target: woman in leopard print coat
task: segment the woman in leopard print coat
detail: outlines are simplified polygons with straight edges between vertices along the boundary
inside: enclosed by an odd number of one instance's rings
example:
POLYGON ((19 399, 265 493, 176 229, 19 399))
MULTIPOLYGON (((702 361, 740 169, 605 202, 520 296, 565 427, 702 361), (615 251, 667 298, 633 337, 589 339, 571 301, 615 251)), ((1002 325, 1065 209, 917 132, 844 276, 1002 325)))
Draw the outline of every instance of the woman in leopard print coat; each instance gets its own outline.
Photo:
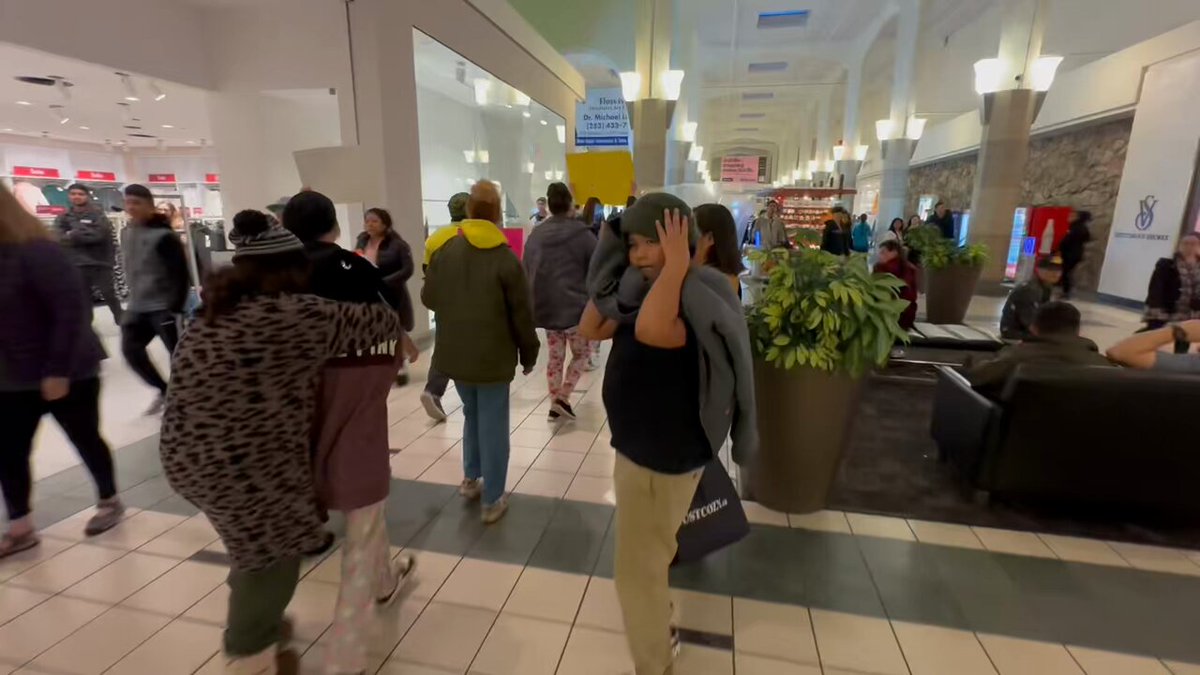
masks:
POLYGON ((232 659, 229 673, 239 661, 259 659, 266 663, 275 661, 275 645, 283 634, 283 613, 297 584, 302 553, 319 546, 323 539, 310 463, 311 435, 319 374, 329 358, 398 338, 403 334, 398 315, 386 304, 366 305, 341 303, 298 293, 306 287, 308 263, 299 240, 284 230, 268 228, 258 212, 235 219, 238 249, 233 266, 206 282, 205 313, 190 326, 175 350, 160 443, 164 471, 172 487, 204 512, 220 536, 232 560, 229 624, 225 634, 225 653, 232 659))

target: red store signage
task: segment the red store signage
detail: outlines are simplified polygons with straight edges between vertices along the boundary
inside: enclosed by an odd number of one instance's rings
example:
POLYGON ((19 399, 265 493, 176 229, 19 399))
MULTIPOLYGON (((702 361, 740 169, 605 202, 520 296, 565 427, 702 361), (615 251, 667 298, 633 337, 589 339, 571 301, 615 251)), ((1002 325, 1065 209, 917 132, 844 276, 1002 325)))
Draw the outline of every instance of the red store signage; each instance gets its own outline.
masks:
POLYGON ((215 184, 220 182, 219 178, 219 174, 215 173, 206 173, 205 176, 204 183, 215 184))
POLYGON ((176 183, 176 175, 173 173, 154 173, 148 175, 148 182, 153 183, 168 183, 172 184, 176 183))
POLYGON ((13 166, 13 175, 17 177, 40 178, 60 178, 59 169, 38 167, 13 166))
POLYGON ((77 179, 84 180, 107 182, 116 182, 116 174, 113 172, 87 171, 79 170, 76 175, 77 179))
POLYGON ((63 214, 67 212, 67 208, 62 206, 44 205, 36 205, 36 215, 40 216, 49 215, 53 215, 55 216, 63 214))

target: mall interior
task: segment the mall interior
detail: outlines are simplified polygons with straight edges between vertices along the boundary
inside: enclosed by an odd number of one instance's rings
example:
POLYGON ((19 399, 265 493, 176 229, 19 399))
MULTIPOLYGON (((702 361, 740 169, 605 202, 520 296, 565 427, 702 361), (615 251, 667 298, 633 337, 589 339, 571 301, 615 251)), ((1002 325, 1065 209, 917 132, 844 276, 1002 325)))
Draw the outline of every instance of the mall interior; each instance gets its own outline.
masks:
MULTIPOLYGON (((1032 278, 1085 213, 1082 255, 1069 270, 1082 333, 1102 354, 1145 329, 1150 278, 1200 223, 1200 2, 1189 0, 105 0, 0 0, 0 180, 47 229, 71 208, 66 187, 83 182, 119 237, 129 225, 121 190, 136 182, 183 216, 194 284, 202 286, 197 261, 229 263, 233 214, 265 209, 309 189, 335 202, 342 246, 353 250, 367 208, 386 207, 414 256, 449 219, 448 200, 486 178, 499 187, 504 231, 517 256, 539 223, 538 202, 553 182, 570 185, 577 205, 597 196, 604 216, 620 215, 628 197, 667 191, 693 206, 717 202, 732 213, 747 259, 741 282, 748 314, 770 299, 776 270, 751 257, 769 201, 797 249, 815 247, 835 206, 867 219, 872 264, 894 219, 952 217, 950 264, 925 257, 916 324, 867 374, 771 363, 755 352, 760 467, 718 458, 739 489, 749 532, 737 542, 669 572, 679 649, 671 673, 694 675, 1200 675, 1200 463, 1183 444, 1200 392, 1187 376, 1091 368, 1071 373, 1018 370, 998 403, 979 395, 960 374, 997 357, 1006 295, 1032 278)), ((424 351, 387 398, 390 489, 385 511, 392 556, 415 555, 415 578, 397 603, 378 611, 366 639, 370 674, 607 675, 635 672, 615 582, 617 452, 602 395, 609 345, 577 385, 574 421, 549 420, 545 348, 533 372, 516 374, 509 393, 508 515, 490 526, 459 495, 466 416, 453 386, 442 400, 448 419, 431 420, 421 399, 434 341, 436 318, 421 305, 421 268, 407 283, 417 311, 411 336, 424 351)), ((33 445, 33 509, 40 545, 0 559, 0 675, 177 675, 229 673, 222 647, 232 559, 209 519, 168 484, 159 452, 160 416, 145 414, 156 397, 122 358, 121 329, 98 295, 92 325, 109 355, 101 367, 100 429, 112 450, 124 520, 98 537, 83 534, 98 497, 73 444, 47 415, 33 445)), ((301 673, 325 673, 343 570, 340 523, 338 544, 306 560, 289 608, 301 673)), ((166 373, 172 356, 156 341, 150 357, 166 373)), ((119 297, 128 293, 120 255, 112 270, 119 297)), ((859 255, 834 266, 866 265, 859 255)))

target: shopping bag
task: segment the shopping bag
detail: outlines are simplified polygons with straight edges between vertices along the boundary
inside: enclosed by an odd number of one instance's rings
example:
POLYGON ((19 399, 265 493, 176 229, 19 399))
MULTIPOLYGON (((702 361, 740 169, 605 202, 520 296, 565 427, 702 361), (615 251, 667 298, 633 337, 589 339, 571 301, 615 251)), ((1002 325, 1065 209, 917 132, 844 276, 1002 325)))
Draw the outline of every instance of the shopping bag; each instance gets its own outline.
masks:
POLYGON ((725 468, 719 459, 715 459, 705 466, 690 507, 677 534, 678 550, 673 564, 694 562, 743 539, 749 532, 749 525, 736 490, 725 468))

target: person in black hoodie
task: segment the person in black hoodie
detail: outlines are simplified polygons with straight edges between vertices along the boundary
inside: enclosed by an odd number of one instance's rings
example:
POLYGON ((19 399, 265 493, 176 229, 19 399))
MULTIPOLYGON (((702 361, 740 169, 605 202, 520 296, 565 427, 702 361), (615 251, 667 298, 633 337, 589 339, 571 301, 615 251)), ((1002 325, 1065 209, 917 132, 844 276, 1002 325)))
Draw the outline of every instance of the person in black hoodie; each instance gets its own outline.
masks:
POLYGON ((147 414, 156 414, 162 411, 168 384, 152 363, 146 348, 155 337, 162 340, 168 351, 173 353, 179 340, 178 319, 184 309, 190 286, 188 266, 183 246, 167 217, 156 211, 153 196, 145 186, 134 184, 125 187, 125 210, 132 223, 122 233, 121 237, 129 299, 122 323, 122 352, 131 369, 148 384, 160 392, 147 414))
POLYGON ((1092 219, 1092 214, 1087 211, 1077 211, 1070 224, 1067 233, 1059 243, 1059 253, 1063 261, 1063 273, 1062 286, 1064 299, 1069 299, 1074 283, 1074 270, 1083 260, 1087 243, 1091 240, 1089 225, 1092 219))
POLYGON ((320 297, 343 302, 372 303, 383 302, 395 308, 399 305, 392 288, 385 282, 382 272, 366 259, 336 244, 341 232, 333 202, 323 194, 306 189, 289 200, 282 213, 283 226, 301 241, 312 266, 309 292, 320 297))
POLYGON ((56 218, 55 225, 60 241, 75 265, 82 274, 86 291, 90 294, 93 288, 99 290, 104 301, 110 309, 117 324, 121 324, 123 312, 120 301, 115 290, 113 275, 115 256, 112 225, 101 209, 93 203, 90 188, 77 182, 68 188, 68 197, 71 203, 71 208, 56 218))

